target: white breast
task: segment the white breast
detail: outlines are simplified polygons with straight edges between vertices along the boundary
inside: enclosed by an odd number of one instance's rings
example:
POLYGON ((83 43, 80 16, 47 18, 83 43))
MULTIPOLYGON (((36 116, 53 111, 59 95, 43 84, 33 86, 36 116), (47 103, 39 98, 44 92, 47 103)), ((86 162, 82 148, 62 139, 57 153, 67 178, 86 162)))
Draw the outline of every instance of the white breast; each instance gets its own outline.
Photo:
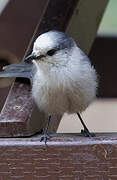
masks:
MULTIPOLYGON (((34 99, 40 110, 45 111, 46 113, 53 114, 51 113, 63 114, 64 112, 73 113, 80 112, 84 110, 88 106, 95 96, 96 94, 96 89, 97 85, 96 78, 96 73, 93 67, 91 67, 90 63, 87 61, 79 60, 81 59, 74 58, 75 60, 71 62, 71 60, 66 66, 58 67, 52 65, 50 66, 43 64, 43 63, 38 66, 37 71, 34 77, 32 91, 32 95, 34 99)), ((76 56, 75 53, 74 56, 76 56)))
POLYGON ((42 72, 38 71, 37 72, 34 78, 32 90, 32 95, 34 99, 40 110, 44 111, 49 114, 55 113, 58 114, 62 114, 67 110, 69 105, 68 100, 66 96, 66 92, 63 89, 63 84, 60 83, 58 76, 55 72, 52 72, 50 76, 50 73, 49 75, 45 74, 45 76, 42 72))

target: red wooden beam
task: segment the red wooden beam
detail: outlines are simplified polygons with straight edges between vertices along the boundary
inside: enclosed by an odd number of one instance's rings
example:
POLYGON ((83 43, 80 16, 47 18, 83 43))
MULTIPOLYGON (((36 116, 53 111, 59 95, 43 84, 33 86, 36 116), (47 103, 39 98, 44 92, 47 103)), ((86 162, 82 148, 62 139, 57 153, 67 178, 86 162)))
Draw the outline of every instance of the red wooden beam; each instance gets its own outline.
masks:
POLYGON ((68 135, 62 134, 52 138, 48 141, 47 145, 39 141, 39 136, 32 138, 18 138, 0 139, 0 178, 6 180, 10 179, 15 180, 29 180, 27 179, 33 180, 37 180, 39 179, 44 180, 48 179, 49 180, 99 180, 117 180, 117 134, 97 134, 97 138, 90 138, 78 137, 78 135, 68 135))
POLYGON ((39 20, 40 19, 44 9, 45 8, 48 1, 49 0, 42 0, 44 1, 38 0, 34 0, 36 1, 30 0, 20 1, 14 0, 10 0, 9 2, 0 16, 0 50, 5 50, 12 53, 21 59, 23 57, 28 45, 31 38, 33 34, 37 24, 39 20))

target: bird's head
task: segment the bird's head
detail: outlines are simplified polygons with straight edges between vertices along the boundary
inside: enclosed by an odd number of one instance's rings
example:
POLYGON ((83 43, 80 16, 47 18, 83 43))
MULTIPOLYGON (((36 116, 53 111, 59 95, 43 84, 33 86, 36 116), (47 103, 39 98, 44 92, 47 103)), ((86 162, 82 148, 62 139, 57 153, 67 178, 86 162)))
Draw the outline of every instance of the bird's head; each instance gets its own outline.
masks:
POLYGON ((70 55, 71 55, 73 47, 77 46, 76 45, 73 39, 68 35, 62 32, 57 31, 53 30, 42 34, 38 37, 34 43, 32 54, 26 57, 25 60, 26 61, 36 61, 37 63, 41 63, 58 64, 63 64, 67 63, 68 60, 70 55))

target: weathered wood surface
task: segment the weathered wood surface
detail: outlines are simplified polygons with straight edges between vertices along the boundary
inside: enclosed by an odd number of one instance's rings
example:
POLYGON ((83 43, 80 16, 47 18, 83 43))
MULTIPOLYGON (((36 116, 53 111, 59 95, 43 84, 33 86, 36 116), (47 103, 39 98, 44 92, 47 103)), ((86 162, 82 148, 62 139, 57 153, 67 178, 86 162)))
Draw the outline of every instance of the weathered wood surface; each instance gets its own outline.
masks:
POLYGON ((15 139, 11 138, 7 139, 0 139, 0 179, 3 180, 22 180, 37 180, 39 179, 44 180, 48 179, 49 180, 116 180, 117 178, 117 134, 110 135, 99 135, 95 138, 86 138, 74 135, 67 135, 58 135, 58 137, 55 137, 48 141, 47 146, 42 142, 39 142, 39 137, 31 138, 25 138, 21 139, 19 138, 15 139))

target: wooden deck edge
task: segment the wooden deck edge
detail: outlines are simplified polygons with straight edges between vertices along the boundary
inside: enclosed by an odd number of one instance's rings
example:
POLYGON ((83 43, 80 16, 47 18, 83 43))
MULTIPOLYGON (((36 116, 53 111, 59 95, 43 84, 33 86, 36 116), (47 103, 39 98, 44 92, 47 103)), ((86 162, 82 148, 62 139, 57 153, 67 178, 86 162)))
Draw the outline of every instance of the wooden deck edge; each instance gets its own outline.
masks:
MULTIPOLYGON (((77 145, 85 145, 100 144, 98 143, 105 144, 116 144, 117 142, 117 133, 95 133, 96 136, 94 137, 85 137, 79 133, 58 133, 54 134, 50 134, 50 139, 47 141, 47 145, 55 145, 53 146, 59 145, 63 145, 65 146, 70 144, 77 145)), ((26 136, 18 137, 0 137, 0 146, 5 146, 9 145, 13 146, 16 145, 20 146, 24 145, 26 146, 30 145, 45 146, 45 144, 44 142, 40 142, 40 138, 41 136, 40 134, 36 134, 36 135, 29 136, 25 137, 26 136)))
POLYGON ((39 142, 40 136, 36 136, 31 138, 0 138, 0 178, 6 180, 10 179, 15 180, 25 180, 29 179, 32 180, 36 180, 40 178, 42 180, 48 179, 49 180, 58 180, 56 179, 65 180, 73 179, 77 180, 81 179, 86 180, 102 180, 100 179, 107 180, 105 179, 113 180, 117 179, 117 134, 97 134, 97 137, 93 138, 87 138, 76 135, 66 134, 68 135, 61 134, 57 134, 56 137, 51 138, 45 146, 44 142, 39 142))

